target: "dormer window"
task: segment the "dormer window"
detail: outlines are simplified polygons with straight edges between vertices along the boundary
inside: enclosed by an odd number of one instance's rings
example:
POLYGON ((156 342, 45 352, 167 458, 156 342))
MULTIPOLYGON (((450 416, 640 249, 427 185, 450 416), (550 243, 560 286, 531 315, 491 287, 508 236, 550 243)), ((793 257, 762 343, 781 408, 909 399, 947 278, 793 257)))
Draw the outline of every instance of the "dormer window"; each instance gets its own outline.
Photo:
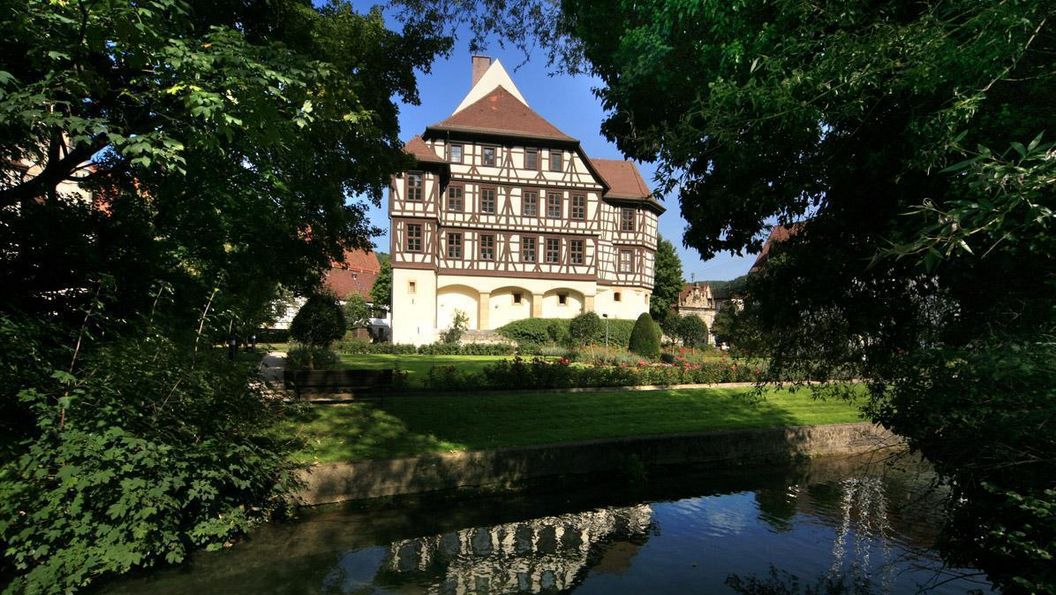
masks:
POLYGON ((496 166, 496 155, 497 151, 495 147, 482 147, 482 165, 487 166, 496 166))

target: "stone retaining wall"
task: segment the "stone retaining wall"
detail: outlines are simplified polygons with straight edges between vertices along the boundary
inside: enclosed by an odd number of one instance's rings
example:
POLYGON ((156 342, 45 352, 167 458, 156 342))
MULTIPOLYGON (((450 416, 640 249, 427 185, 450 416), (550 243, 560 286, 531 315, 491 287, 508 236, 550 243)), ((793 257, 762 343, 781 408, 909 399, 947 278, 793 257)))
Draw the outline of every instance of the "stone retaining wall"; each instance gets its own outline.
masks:
POLYGON ((418 457, 316 465, 302 472, 305 486, 297 495, 299 502, 309 505, 464 488, 509 487, 531 480, 553 476, 599 473, 628 473, 633 467, 696 464, 712 464, 722 467, 779 463, 802 457, 861 453, 900 445, 900 439, 883 428, 867 423, 855 423, 625 438, 522 448, 423 455, 418 457))

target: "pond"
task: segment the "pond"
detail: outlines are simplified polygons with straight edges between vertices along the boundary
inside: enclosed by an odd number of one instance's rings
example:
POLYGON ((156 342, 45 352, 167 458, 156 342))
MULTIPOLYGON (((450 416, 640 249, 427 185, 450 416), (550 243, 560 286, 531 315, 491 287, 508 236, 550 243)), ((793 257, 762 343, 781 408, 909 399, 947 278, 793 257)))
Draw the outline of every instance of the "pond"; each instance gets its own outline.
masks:
POLYGON ((942 526, 945 493, 926 464, 903 455, 874 453, 863 456, 818 459, 791 466, 717 473, 706 469, 630 469, 622 477, 572 484, 540 485, 514 494, 418 499, 319 508, 305 512, 296 520, 262 527, 237 546, 220 552, 200 553, 184 568, 160 570, 111 585, 107 592, 188 594, 223 593, 775 593, 951 593, 990 592, 991 587, 979 571, 945 567, 934 546, 942 526))

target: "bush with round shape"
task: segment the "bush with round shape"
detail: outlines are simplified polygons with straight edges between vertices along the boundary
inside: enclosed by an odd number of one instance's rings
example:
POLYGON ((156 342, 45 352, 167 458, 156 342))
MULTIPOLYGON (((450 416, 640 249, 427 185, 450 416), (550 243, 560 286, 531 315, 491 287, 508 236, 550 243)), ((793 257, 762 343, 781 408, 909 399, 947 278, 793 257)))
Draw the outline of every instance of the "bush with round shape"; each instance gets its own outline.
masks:
POLYGON ((569 324, 569 335, 573 343, 577 345, 584 345, 596 342, 599 337, 603 334, 602 322, 599 316, 593 312, 585 312, 573 318, 569 324))
POLYGON ((706 323, 699 317, 694 315, 690 315, 682 318, 679 322, 677 330, 677 335, 685 347, 702 347, 708 344, 707 338, 708 330, 706 323))
POLYGON ((327 347, 335 341, 343 337, 346 329, 345 315, 333 294, 321 293, 309 297, 292 321, 290 327, 290 335, 295 341, 307 345, 319 347, 327 347))
POLYGON ((653 358, 659 357, 660 349, 660 329, 648 313, 642 313, 638 318, 632 330, 628 347, 630 351, 644 357, 653 358))

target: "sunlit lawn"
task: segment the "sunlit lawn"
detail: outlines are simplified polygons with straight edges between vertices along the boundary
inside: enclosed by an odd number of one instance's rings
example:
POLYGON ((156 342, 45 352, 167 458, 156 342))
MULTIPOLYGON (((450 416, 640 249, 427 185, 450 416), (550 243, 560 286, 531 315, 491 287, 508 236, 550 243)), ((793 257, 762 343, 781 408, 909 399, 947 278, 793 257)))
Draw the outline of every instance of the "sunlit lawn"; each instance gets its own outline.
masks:
POLYGON ((298 455, 299 460, 325 462, 408 456, 432 452, 502 448, 631 436, 695 432, 725 429, 758 428, 855 422, 861 420, 856 405, 839 399, 815 400, 808 391, 768 391, 761 400, 752 396, 749 388, 647 391, 611 391, 587 393, 444 394, 421 397, 392 397, 375 407, 360 404, 312 407, 301 420, 287 424, 284 431, 304 441, 305 447, 298 455))

